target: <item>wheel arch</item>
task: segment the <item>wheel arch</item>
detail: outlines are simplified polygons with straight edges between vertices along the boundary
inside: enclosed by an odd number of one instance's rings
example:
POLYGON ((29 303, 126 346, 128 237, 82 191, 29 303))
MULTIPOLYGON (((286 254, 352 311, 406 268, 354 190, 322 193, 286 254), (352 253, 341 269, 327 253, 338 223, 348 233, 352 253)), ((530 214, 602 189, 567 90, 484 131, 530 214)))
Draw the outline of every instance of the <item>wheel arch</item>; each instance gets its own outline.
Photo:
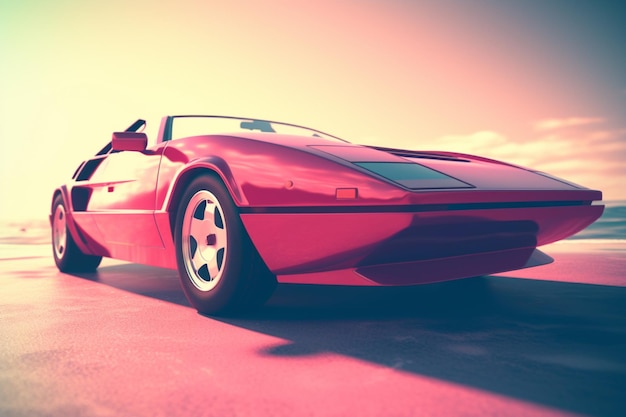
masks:
MULTIPOLYGON (((73 229, 74 228, 72 215, 73 209, 71 205, 71 201, 69 197, 69 193, 66 185, 57 188, 53 191, 52 198, 50 202, 50 210, 49 219, 51 226, 54 214, 54 208, 55 201, 59 196, 63 201, 66 209, 67 215, 69 219, 72 224, 71 226, 67 225, 72 229, 73 229)), ((72 230, 72 234, 76 231, 72 230)))
POLYGON ((61 188, 58 188, 54 190, 50 204, 50 211, 49 218, 50 224, 52 224, 52 220, 54 213, 54 204, 57 197, 61 196, 67 206, 68 202, 64 195, 61 188))
POLYGON ((74 220, 72 203, 69 197, 69 192, 66 185, 65 185, 53 190, 49 218, 51 228, 54 214, 54 203, 57 197, 61 197, 65 206, 65 214, 67 221, 67 227, 69 232, 77 247, 85 254, 93 255, 94 253, 89 247, 88 243, 79 230, 74 220))
POLYGON ((205 175, 211 176, 219 180, 228 192, 237 207, 247 205, 247 201, 234 178, 230 169, 227 164, 223 159, 216 157, 210 157, 197 160, 189 164, 177 174, 165 205, 165 209, 169 216, 170 230, 173 238, 176 217, 180 199, 191 182, 198 177, 205 175))

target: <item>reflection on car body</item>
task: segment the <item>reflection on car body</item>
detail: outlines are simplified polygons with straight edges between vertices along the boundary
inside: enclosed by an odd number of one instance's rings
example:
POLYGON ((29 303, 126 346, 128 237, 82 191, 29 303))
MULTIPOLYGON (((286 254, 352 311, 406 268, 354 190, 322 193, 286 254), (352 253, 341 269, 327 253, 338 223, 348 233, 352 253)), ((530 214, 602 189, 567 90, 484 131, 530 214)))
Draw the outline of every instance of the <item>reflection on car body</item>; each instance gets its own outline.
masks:
POLYGON ((201 312, 213 314, 236 311, 263 303, 271 294, 277 282, 346 285, 411 285, 495 273, 543 264, 552 261, 536 247, 569 237, 594 221, 602 214, 601 193, 533 170, 476 156, 447 152, 425 152, 351 144, 326 133, 294 125, 263 120, 214 116, 166 116, 162 120, 155 146, 140 131, 146 123, 140 119, 123 132, 114 133, 111 141, 95 156, 79 165, 70 182, 54 191, 51 212, 54 260, 61 271, 95 270, 104 256, 178 270, 187 299, 201 312))

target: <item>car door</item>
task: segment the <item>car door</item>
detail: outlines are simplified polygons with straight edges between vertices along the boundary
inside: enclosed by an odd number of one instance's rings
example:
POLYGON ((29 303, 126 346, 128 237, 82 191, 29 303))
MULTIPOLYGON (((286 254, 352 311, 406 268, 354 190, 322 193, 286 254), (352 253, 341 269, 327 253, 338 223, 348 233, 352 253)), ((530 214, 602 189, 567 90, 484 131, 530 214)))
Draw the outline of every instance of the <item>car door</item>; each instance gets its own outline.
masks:
POLYGON ((92 190, 86 210, 96 224, 104 240, 110 245, 131 245, 147 247, 164 247, 155 222, 154 215, 156 195, 156 185, 160 161, 165 145, 159 144, 141 151, 113 151, 107 155, 91 178, 89 186, 92 190))

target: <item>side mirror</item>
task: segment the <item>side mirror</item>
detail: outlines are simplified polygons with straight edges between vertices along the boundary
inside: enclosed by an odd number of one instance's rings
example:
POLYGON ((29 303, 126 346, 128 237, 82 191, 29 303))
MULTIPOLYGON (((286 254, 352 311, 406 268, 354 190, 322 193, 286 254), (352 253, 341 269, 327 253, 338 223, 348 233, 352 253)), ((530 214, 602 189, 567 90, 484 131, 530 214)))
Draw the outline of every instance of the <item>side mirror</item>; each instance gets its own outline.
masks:
POLYGON ((147 137, 145 133, 129 132, 114 132, 112 136, 112 150, 119 151, 144 151, 147 146, 147 137))

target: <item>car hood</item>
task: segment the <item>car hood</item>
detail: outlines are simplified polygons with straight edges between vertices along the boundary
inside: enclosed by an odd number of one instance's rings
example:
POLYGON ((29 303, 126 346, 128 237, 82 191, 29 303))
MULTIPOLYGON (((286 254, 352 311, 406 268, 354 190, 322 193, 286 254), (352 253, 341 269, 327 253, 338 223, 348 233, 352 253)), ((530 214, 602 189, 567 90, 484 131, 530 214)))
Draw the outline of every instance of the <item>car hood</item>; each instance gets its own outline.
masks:
POLYGON ((563 190, 584 189, 586 188, 546 174, 510 164, 476 156, 455 153, 430 151, 426 152, 353 145, 313 145, 309 147, 343 160, 411 189, 452 189, 473 188, 487 190, 563 190), (415 164, 416 167, 403 166, 402 173, 395 169, 396 164, 415 164))

